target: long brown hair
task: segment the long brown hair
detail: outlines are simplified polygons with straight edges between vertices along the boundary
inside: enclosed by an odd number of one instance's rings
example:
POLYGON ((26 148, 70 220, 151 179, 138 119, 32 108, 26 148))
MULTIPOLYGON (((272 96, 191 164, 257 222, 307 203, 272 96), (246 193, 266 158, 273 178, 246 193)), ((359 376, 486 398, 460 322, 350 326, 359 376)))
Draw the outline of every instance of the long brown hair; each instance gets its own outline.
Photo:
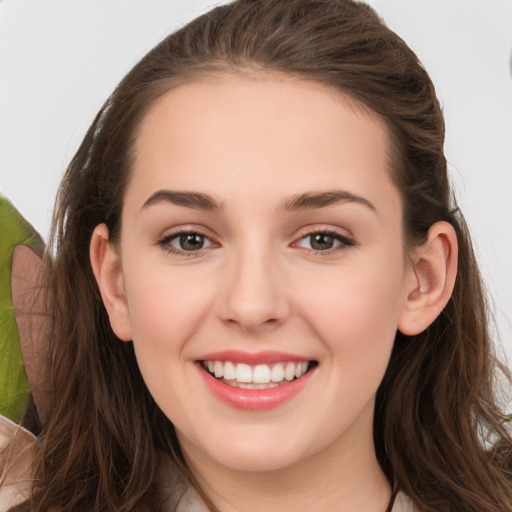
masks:
POLYGON ((41 437, 41 455, 37 461, 31 510, 46 510, 55 505, 61 510, 88 511, 162 510, 163 502, 159 479, 163 456, 171 456, 184 475, 188 473, 170 420, 157 408, 139 373, 132 345, 118 340, 112 332, 89 264, 89 243, 94 227, 105 222, 114 240, 119 236, 123 193, 130 176, 134 140, 142 117, 157 98, 177 85, 211 74, 251 70, 283 73, 331 86, 377 112, 387 124, 391 140, 391 175, 403 198, 404 243, 407 247, 422 243, 431 224, 443 219, 455 226, 459 247, 459 268, 455 289, 446 308, 426 331, 411 338, 398 333, 389 367, 377 395, 374 424, 374 441, 379 462, 392 485, 408 494, 421 512, 499 512, 512 509, 512 487, 508 465, 512 446, 495 395, 495 375, 500 367, 493 354, 488 328, 488 311, 468 231, 452 196, 444 153, 444 121, 433 85, 416 56, 398 36, 387 28, 369 6, 348 0, 240 0, 199 17, 155 47, 127 75, 101 109, 67 171, 58 194, 48 260, 53 321, 50 350, 53 396, 52 410, 41 437))

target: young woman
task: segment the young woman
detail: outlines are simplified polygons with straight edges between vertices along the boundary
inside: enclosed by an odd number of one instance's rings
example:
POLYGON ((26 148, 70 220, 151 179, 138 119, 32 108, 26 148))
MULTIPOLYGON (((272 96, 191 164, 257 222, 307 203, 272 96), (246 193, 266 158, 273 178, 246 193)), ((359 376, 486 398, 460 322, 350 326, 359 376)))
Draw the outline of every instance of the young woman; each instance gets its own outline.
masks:
MULTIPOLYGON (((52 319, 49 356, 53 399, 39 440, 32 446, 30 490, 23 487, 16 510, 343 511, 512 511, 511 446, 504 417, 495 401, 494 376, 502 368, 494 358, 488 333, 486 305, 467 229, 451 194, 443 150, 444 122, 431 80, 411 50, 366 5, 346 0, 242 0, 212 10, 165 39, 134 67, 103 106, 67 171, 58 196, 48 264, 52 319)), ((27 468, 26 457, 6 473, 27 468)))

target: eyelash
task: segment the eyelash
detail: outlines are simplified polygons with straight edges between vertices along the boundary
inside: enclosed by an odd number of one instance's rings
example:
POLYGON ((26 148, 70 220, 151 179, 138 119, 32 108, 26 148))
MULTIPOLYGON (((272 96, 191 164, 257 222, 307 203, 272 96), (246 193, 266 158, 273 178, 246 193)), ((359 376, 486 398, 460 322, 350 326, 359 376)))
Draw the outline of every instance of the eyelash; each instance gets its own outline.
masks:
MULTIPOLYGON (((211 245, 216 245, 209 237, 197 230, 184 230, 164 236, 157 240, 157 245, 169 253, 189 257, 193 257, 199 255, 200 251, 207 248, 211 245), (205 248, 203 246, 196 250, 177 249, 172 245, 172 241, 188 235, 194 235, 200 237, 205 241, 209 241, 210 245, 205 248)), ((321 235, 329 237, 339 242, 338 246, 324 250, 306 249, 313 251, 315 255, 325 255, 352 247, 357 246, 356 242, 352 239, 332 230, 314 230, 301 236, 297 241, 292 244, 292 248, 301 242, 316 235, 321 235)))
POLYGON ((318 230, 313 230, 301 236, 298 241, 293 244, 294 246, 300 242, 312 237, 316 235, 321 235, 331 237, 335 240, 339 242, 338 246, 324 250, 316 250, 312 248, 310 250, 314 251, 314 255, 322 255, 320 256, 331 254, 335 252, 356 246, 356 242, 352 239, 333 230, 321 229, 316 229, 318 230))
POLYGON ((198 248, 200 249, 190 251, 182 249, 177 249, 170 244, 175 240, 188 235, 195 235, 202 238, 204 241, 208 240, 212 245, 216 243, 212 242, 210 238, 199 231, 195 230, 183 230, 178 232, 163 236, 157 240, 157 245, 168 252, 173 254, 190 257, 197 256, 204 247, 198 248))

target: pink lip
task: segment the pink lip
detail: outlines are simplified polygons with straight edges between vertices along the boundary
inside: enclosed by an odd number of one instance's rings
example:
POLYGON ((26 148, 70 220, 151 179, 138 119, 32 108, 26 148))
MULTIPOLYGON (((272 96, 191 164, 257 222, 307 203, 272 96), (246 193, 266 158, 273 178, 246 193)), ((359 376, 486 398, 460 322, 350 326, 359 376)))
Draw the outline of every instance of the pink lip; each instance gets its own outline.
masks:
POLYGON ((301 362, 311 360, 306 357, 277 351, 264 351, 256 353, 252 353, 235 350, 228 350, 210 353, 201 356, 198 360, 203 361, 229 361, 237 363, 243 363, 251 365, 264 364, 269 364, 281 362, 301 362))
POLYGON ((203 380, 208 388, 214 396, 226 404, 237 409, 247 411, 264 411, 276 408, 300 393, 310 380, 316 369, 315 366, 303 376, 294 380, 269 389, 247 389, 230 386, 210 375, 199 362, 196 366, 203 380))

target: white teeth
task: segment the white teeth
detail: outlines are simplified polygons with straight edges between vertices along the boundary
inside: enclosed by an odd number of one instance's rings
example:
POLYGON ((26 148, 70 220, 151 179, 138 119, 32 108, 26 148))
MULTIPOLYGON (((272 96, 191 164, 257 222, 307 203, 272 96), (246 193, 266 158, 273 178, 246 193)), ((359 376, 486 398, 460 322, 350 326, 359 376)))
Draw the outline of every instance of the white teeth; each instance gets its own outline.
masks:
POLYGON ((249 383, 253 382, 252 370, 251 366, 250 366, 246 364, 240 363, 236 365, 236 379, 238 382, 245 383, 249 383))
POLYGON ((269 383, 271 379, 271 371, 268 365, 262 365, 258 365, 254 368, 252 378, 252 383, 262 384, 269 383))
POLYGON ((296 364, 289 362, 286 366, 286 367, 284 371, 284 378, 289 381, 293 380, 295 377, 296 364))
POLYGON ((224 379, 229 380, 235 380, 236 378, 236 369, 234 364, 233 363, 228 361, 224 365, 224 379))
POLYGON ((223 377, 223 365, 221 361, 215 361, 214 366, 214 373, 216 378, 220 378, 223 377))
POLYGON ((295 363, 296 362, 277 363, 270 365, 264 364, 260 364, 253 366, 242 363, 236 363, 229 361, 203 361, 203 367, 206 369, 218 379, 222 379, 233 385, 244 384, 239 387, 244 387, 250 389, 255 389, 272 387, 284 381, 291 381, 304 375, 308 369, 309 365, 307 361, 295 363))
POLYGON ((271 381, 274 382, 281 382, 284 378, 284 369, 282 363, 278 363, 273 366, 271 373, 271 381))
POLYGON ((251 383, 238 383, 240 382, 233 380, 235 381, 227 381, 225 382, 233 387, 236 387, 246 389, 267 389, 276 387, 280 384, 276 383, 261 384, 251 383))

